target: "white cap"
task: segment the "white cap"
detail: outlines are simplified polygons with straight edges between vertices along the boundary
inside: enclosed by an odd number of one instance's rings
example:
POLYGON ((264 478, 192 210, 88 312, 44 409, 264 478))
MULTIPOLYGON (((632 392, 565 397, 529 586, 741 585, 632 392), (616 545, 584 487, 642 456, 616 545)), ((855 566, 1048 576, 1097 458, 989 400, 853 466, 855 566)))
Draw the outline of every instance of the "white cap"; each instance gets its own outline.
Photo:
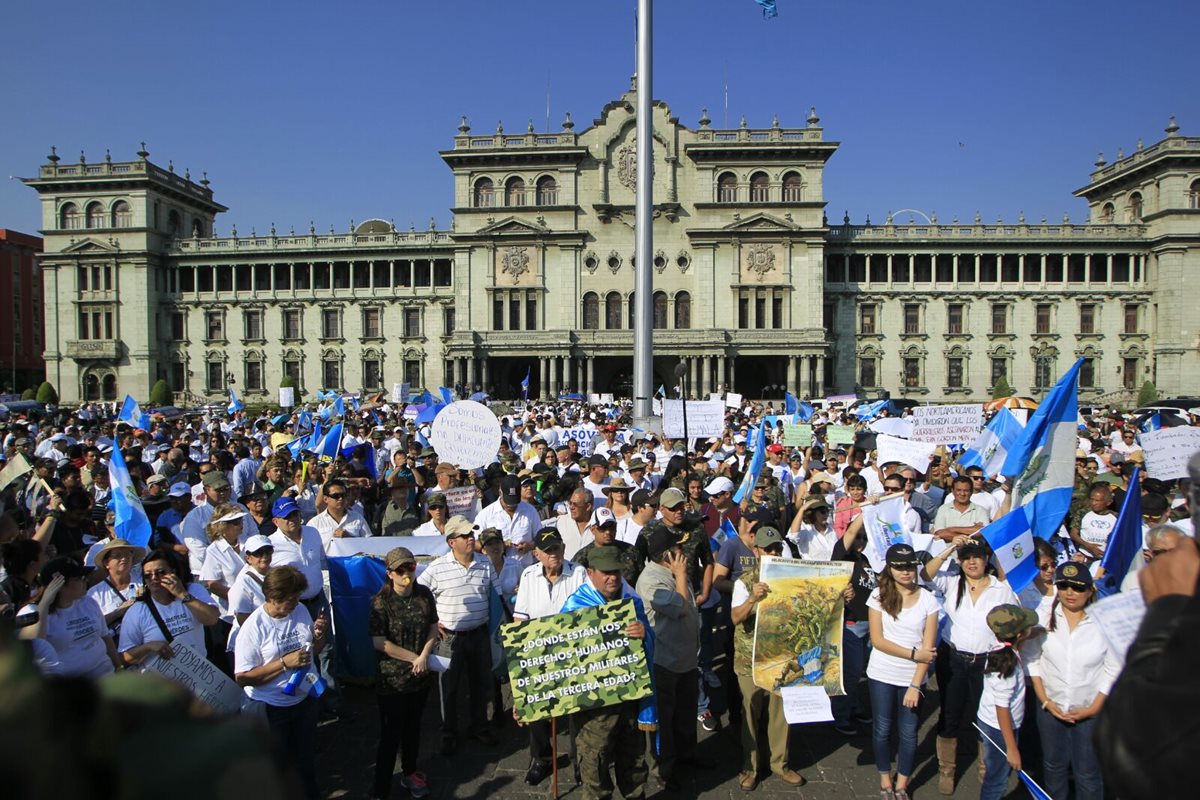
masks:
POLYGON ((221 517, 214 520, 213 521, 217 523, 224 523, 236 521, 241 519, 247 515, 244 511, 237 510, 226 514, 221 517))
POLYGON ((711 481, 705 488, 705 492, 711 496, 723 492, 732 491, 734 488, 734 483, 728 477, 720 476, 711 481))
POLYGON ((255 553, 264 548, 275 547, 268 537, 261 534, 257 534, 248 538, 244 546, 244 552, 249 553, 255 553))
POLYGON ((190 496, 192 492, 192 488, 187 482, 180 482, 171 486, 167 494, 170 497, 183 497, 190 496))
POLYGON ((733 442, 736 444, 743 443, 747 443, 747 436, 740 434, 734 435, 733 442))
POLYGON ((616 518, 612 511, 606 507, 596 509, 594 516, 596 526, 600 527, 606 524, 616 524, 616 518))

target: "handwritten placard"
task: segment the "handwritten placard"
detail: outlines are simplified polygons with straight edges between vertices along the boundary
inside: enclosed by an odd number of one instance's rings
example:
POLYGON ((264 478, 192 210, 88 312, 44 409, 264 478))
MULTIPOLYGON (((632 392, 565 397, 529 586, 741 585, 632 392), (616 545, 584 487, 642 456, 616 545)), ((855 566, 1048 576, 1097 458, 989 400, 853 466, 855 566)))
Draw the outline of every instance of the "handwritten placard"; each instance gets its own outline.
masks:
POLYGON ((573 439, 577 444, 578 453, 585 458, 590 456, 592 452, 592 442, 596 435, 596 430, 577 426, 562 431, 559 435, 560 441, 565 444, 573 439))
POLYGON ((445 490, 441 492, 446 497, 449 516, 461 515, 474 522, 477 489, 472 486, 464 486, 445 490))
POLYGON ((295 391, 294 387, 279 387, 279 403, 282 408, 291 408, 294 404, 295 391))
POLYGON ((742 402, 742 395, 734 392, 728 392, 725 397, 725 405, 729 408, 739 408, 742 402))
POLYGON ((1191 456, 1200 451, 1200 428, 1192 427, 1172 427, 1139 434, 1139 441, 1144 451, 1147 477, 1163 480, 1171 480, 1189 477, 1187 463, 1191 456))
POLYGON ((913 428, 911 438, 916 441, 947 445, 971 442, 976 438, 983 425, 983 409, 982 404, 920 406, 912 409, 913 428))
POLYGON ((783 427, 783 445, 789 447, 808 447, 812 441, 812 428, 811 424, 789 424, 785 423, 783 427))
POLYGON ((429 439, 440 458, 453 464, 462 469, 474 469, 491 463, 496 457, 499 447, 501 435, 499 420, 486 406, 472 400, 460 400, 447 405, 433 421, 429 439))
POLYGON ((911 467, 920 472, 927 471, 934 452, 938 445, 922 441, 912 441, 885 434, 877 434, 876 441, 877 456, 876 460, 878 464, 886 464, 892 462, 897 462, 911 467))
POLYGON ((785 719, 788 724, 827 722, 833 720, 830 696, 822 686, 784 686, 781 690, 785 719))
POLYGON ((854 443, 856 432, 854 426, 842 425, 829 425, 824 428, 827 444, 834 445, 846 445, 854 443))
POLYGON ((220 714, 237 714, 245 696, 241 688, 223 673, 202 654, 177 641, 170 645, 172 656, 169 660, 156 655, 144 662, 143 671, 158 673, 182 685, 220 714))
MULTIPOLYGON (((691 401, 686 403, 687 435, 692 438, 722 437, 725 427, 725 405, 720 401, 691 401)), ((663 431, 665 436, 675 439, 684 437, 684 401, 668 399, 664 402, 663 431)))

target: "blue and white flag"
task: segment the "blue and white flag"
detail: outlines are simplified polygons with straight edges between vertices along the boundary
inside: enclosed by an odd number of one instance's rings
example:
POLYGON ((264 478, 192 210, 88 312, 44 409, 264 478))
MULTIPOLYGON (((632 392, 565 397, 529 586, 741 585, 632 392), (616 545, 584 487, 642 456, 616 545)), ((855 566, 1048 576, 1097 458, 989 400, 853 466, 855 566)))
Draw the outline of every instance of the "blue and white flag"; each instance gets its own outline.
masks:
POLYGON ((868 420, 878 416, 881 412, 890 407, 890 400, 879 400, 878 402, 858 406, 852 413, 861 420, 868 420))
POLYGON ((1034 536, 1047 540, 1057 531, 1070 506, 1075 478, 1075 453, 1078 448, 1076 425, 1078 413, 1078 372, 1083 361, 1081 357, 1055 385, 1032 416, 1017 441, 1009 451, 1000 473, 1013 481, 1012 509, 1024 511, 1034 536))
POLYGON ((117 416, 117 422, 125 422, 135 428, 149 429, 151 422, 149 414, 143 412, 135 400, 129 395, 127 395, 117 416))
POLYGON ((886 567, 886 552, 892 545, 902 543, 912 545, 912 539, 904 525, 904 505, 902 492, 883 500, 875 504, 863 506, 862 511, 867 539, 865 553, 875 572, 882 572, 886 567))
POLYGON ((665 386, 664 384, 660 384, 654 395, 657 397, 661 397, 666 398, 665 386))
POLYGON ((1162 429, 1162 420, 1160 412, 1154 412, 1146 417, 1141 423, 1140 427, 1142 432, 1150 432, 1162 429))
POLYGON ((130 544, 141 547, 147 546, 151 536, 151 525, 134 485, 120 449, 113 447, 108 466, 109 475, 112 486, 111 503, 115 518, 114 527, 117 537, 127 540, 130 544))
MULTIPOLYGON (((1127 491, 1125 495, 1117 520, 1109 537, 1100 565, 1105 574, 1096 583, 1097 594, 1102 598, 1120 592, 1122 584, 1128 574, 1137 572, 1144 562, 1142 551, 1144 543, 1141 496, 1139 491, 1127 491)), ((1139 486, 1140 468, 1135 468, 1129 480, 1130 486, 1139 486)))
POLYGON ((977 438, 964 452, 958 461, 962 468, 977 466, 984 470, 985 475, 990 477, 999 474, 1007 458, 1009 450, 1015 445, 1021 434, 1022 427, 1018 419, 1006 408, 1001 408, 992 418, 977 438))
POLYGON ((308 431, 313 429, 313 421, 311 412, 305 411, 299 414, 295 427, 295 431, 297 434, 301 431, 308 431))
POLYGON ((785 392, 785 402, 784 415, 794 415, 798 413, 798 402, 796 396, 790 392, 785 392))
POLYGON ((762 7, 764 18, 772 18, 778 16, 778 11, 776 5, 776 0, 755 0, 756 3, 762 7))
POLYGON ((522 399, 528 401, 528 394, 530 379, 530 367, 527 367, 527 373, 523 380, 520 383, 522 391, 522 399))
POLYGON ((766 421, 759 424, 755 431, 752 445, 753 453, 746 473, 732 500, 736 503, 741 503, 743 499, 749 495, 759 477, 764 465, 766 448, 765 437, 766 421))
POLYGON ((799 402, 797 411, 794 418, 801 423, 807 423, 812 417, 815 412, 814 406, 807 402, 799 402))
POLYGON ((1019 592, 1037 576, 1037 566, 1033 540, 1034 534, 1024 508, 1017 508, 984 527, 979 534, 993 550, 1000 566, 1004 570, 1008 583, 1014 592, 1019 592))
POLYGON ((439 392, 441 396, 443 404, 449 404, 455 402, 455 395, 454 390, 444 386, 439 388, 439 392))
POLYGON ((231 386, 228 390, 230 401, 227 407, 228 414, 232 415, 246 407, 238 398, 234 390, 231 386))
POLYGON ((316 446, 311 448, 317 455, 320 462, 332 462, 340 452, 340 446, 343 433, 343 427, 342 423, 338 423, 329 430, 316 446))
MULTIPOLYGON (((1030 777, 1023 770, 1019 770, 1017 774, 1028 790, 1034 800, 1052 800, 1048 794, 1030 777)), ((994 740, 980 727, 978 723, 971 723, 979 732, 982 737, 1000 752, 1006 754, 1006 749, 994 740)))
POLYGON ((717 529, 713 533, 711 538, 720 544, 738 536, 736 527, 729 518, 725 518, 717 529))

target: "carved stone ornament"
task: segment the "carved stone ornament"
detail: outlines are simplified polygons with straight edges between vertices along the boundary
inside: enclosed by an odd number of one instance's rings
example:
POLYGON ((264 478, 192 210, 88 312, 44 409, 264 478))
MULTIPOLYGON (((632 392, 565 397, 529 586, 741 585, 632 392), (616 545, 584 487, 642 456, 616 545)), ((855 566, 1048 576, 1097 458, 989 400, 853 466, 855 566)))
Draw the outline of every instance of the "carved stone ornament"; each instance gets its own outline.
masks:
POLYGON ((775 269, 775 255, 770 244, 763 243, 753 243, 747 249, 747 267, 756 274, 760 282, 764 280, 766 273, 775 269))
POLYGON ((619 182, 631 191, 636 191, 637 171, 637 155, 636 140, 632 139, 616 152, 614 164, 619 182))
POLYGON ((584 256, 583 263, 589 274, 594 274, 599 265, 598 257, 594 251, 588 251, 584 256))
POLYGON ((655 271, 660 274, 663 273, 667 265, 665 253, 662 249, 656 251, 653 261, 655 271))
POLYGON ((521 276, 529 271, 529 257, 526 252, 527 247, 510 246, 504 251, 502 271, 513 276, 514 282, 518 282, 521 276))
POLYGON ((609 268, 612 273, 615 274, 619 271, 623 260, 620 255, 616 250, 612 250, 609 255, 607 262, 609 268))
POLYGON ((691 260, 690 254, 685 250, 681 250, 676 257, 676 262, 681 272, 685 274, 690 266, 691 260))

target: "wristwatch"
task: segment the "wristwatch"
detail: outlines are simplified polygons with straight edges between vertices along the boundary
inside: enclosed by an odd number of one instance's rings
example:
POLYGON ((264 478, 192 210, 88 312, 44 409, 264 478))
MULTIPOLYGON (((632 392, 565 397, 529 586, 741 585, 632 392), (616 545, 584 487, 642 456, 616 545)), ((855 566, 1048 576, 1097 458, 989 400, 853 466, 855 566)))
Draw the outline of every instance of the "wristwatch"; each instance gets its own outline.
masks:
POLYGON ((186 604, 194 601, 197 599, 189 592, 184 595, 184 596, 180 598, 181 602, 186 604))

